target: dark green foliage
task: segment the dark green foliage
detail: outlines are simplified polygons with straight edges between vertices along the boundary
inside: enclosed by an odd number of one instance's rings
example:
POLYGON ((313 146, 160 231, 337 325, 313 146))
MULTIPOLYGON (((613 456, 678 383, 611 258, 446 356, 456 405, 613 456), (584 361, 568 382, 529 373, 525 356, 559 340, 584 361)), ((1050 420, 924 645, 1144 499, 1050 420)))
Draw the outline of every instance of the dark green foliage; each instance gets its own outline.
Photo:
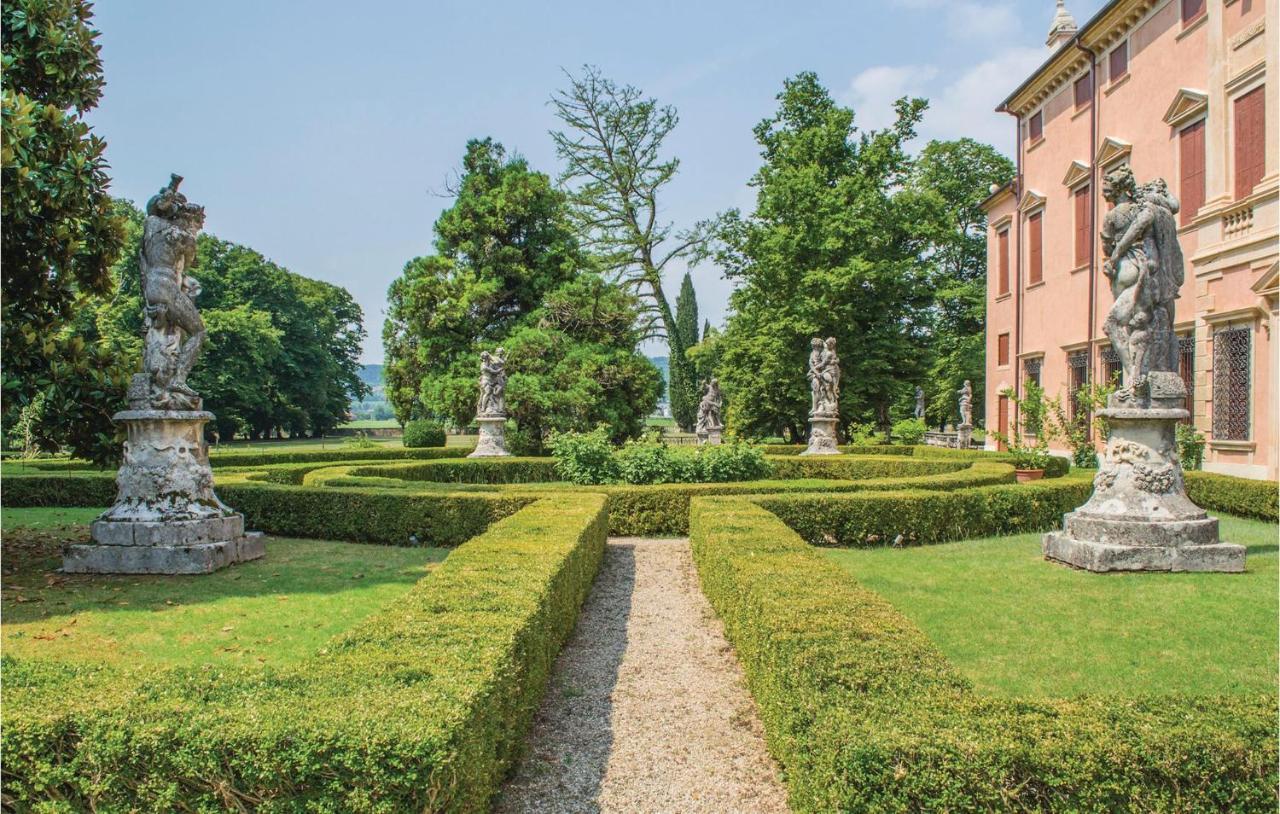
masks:
POLYGON ((607 431, 602 426, 586 433, 561 433, 553 436, 550 443, 560 477, 572 483, 583 485, 613 482, 618 476, 617 464, 607 431))
POLYGON ((1212 473, 1194 471, 1184 473, 1188 498, 1206 510, 1224 512, 1238 516, 1273 522, 1280 520, 1280 511, 1278 507, 1278 485, 1276 481, 1260 481, 1212 473))
POLYGON ((545 457, 534 458, 504 457, 500 458, 452 459, 403 464, 354 466, 348 469, 350 477, 388 477, 421 482, 467 484, 518 484, 555 482, 561 478, 555 460, 545 457))
POLYGON ((117 491, 114 473, 102 472, 68 472, 56 474, 4 475, 4 489, 0 493, 2 505, 9 508, 46 507, 103 507, 111 505, 115 500, 117 491))
POLYGON ((981 698, 912 622, 877 594, 860 586, 840 566, 823 558, 766 509, 744 499, 695 500, 689 529, 700 582, 741 662, 764 725, 768 747, 782 767, 793 811, 1058 811, 1274 811, 1277 758, 1274 699, 1261 696, 1200 698, 1168 695, 1135 699, 1085 696, 1057 702, 981 698))
POLYGON ((0 16, 0 39, 2 43, 3 147, 0 151, 0 216, 3 250, 3 303, 0 315, 0 354, 4 360, 2 379, 5 429, 34 401, 52 390, 49 408, 73 406, 66 432, 59 438, 82 449, 112 440, 97 438, 97 424, 84 424, 119 385, 123 374, 113 357, 63 331, 84 298, 108 292, 111 281, 109 270, 125 243, 122 225, 109 197, 105 142, 91 131, 83 116, 99 102, 104 83, 97 34, 91 27, 91 5, 83 0, 17 0, 5 4, 0 16))
POLYGON ((451 554, 438 568, 382 613, 366 619, 302 664, 277 670, 227 669, 118 674, 5 659, 4 751, 6 804, 19 810, 218 811, 251 803, 255 810, 285 812, 486 812, 522 743, 545 688, 554 658, 571 630, 603 556, 607 520, 602 497, 577 494, 571 499, 545 499, 504 519, 451 554))
POLYGON ((789 455, 771 458, 774 477, 781 479, 795 479, 806 478, 848 480, 880 478, 894 478, 951 473, 969 468, 973 462, 962 460, 932 459, 918 459, 892 455, 888 456, 865 455, 847 456, 795 456, 789 455))
MULTIPOLYGON (((701 386, 695 365, 691 363, 673 366, 671 370, 672 380, 669 397, 673 417, 679 427, 693 427, 696 423, 701 386)), ((686 272, 682 280, 680 291, 676 299, 675 326, 688 360, 688 351, 698 344, 698 305, 690 274, 686 272)))
POLYGON ((436 221, 435 254, 411 260, 388 291, 388 319, 384 329, 386 394, 401 421, 428 417, 463 427, 475 417, 479 352, 504 347, 510 376, 506 392, 507 410, 517 427, 512 436, 522 452, 540 453, 546 437, 553 431, 585 430, 604 422, 616 442, 639 434, 662 389, 658 371, 638 351, 638 300, 596 273, 596 260, 582 250, 570 221, 565 197, 545 174, 531 170, 523 158, 508 158, 502 146, 488 139, 468 142, 457 199, 436 221))
POLYGON ((422 419, 408 421, 404 426, 403 437, 403 445, 408 448, 441 447, 445 446, 446 434, 444 428, 440 423, 422 419))

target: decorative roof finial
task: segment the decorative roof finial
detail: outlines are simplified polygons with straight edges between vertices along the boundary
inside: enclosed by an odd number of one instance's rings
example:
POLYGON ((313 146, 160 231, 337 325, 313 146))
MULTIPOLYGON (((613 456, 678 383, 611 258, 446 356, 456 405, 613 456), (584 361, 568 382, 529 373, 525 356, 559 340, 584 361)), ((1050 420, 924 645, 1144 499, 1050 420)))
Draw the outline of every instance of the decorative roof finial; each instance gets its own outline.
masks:
POLYGON ((1065 7, 1065 0, 1056 0, 1056 11, 1045 44, 1051 49, 1056 49, 1065 42, 1069 40, 1077 33, 1078 29, 1075 19, 1065 7))

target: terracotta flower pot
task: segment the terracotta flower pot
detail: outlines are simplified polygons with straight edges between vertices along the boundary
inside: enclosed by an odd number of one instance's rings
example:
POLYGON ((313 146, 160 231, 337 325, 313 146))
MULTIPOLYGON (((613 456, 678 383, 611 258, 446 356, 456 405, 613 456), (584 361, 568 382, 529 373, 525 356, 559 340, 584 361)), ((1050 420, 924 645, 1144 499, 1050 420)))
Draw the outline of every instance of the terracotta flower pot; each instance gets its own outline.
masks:
POLYGON ((1017 482, 1022 483, 1039 480, 1044 476, 1045 469, 1017 469, 1015 472, 1017 482))

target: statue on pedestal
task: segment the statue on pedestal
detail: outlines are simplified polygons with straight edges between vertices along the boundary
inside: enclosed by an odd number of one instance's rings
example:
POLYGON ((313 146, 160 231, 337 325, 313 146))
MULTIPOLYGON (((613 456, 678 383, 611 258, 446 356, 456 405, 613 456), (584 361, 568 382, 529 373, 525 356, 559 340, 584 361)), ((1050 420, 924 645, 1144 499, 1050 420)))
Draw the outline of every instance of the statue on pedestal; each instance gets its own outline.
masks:
POLYGON ((505 391, 507 378, 505 350, 499 346, 493 353, 484 350, 480 355, 480 375, 478 383, 477 415, 476 420, 479 427, 479 436, 476 448, 468 457, 501 457, 510 455, 505 446, 505 427, 507 419, 505 400, 505 391))
POLYGON ((925 417, 925 392, 921 386, 915 386, 915 405, 913 413, 914 418, 923 420, 925 417))
POLYGON ((127 394, 129 409, 112 416, 127 429, 122 464, 117 475, 117 501, 91 524, 92 543, 67 546, 62 570, 75 573, 151 573, 160 574, 207 573, 236 562, 262 557, 265 548, 260 535, 244 533, 244 518, 221 502, 214 491, 203 427, 215 416, 202 410, 202 400, 187 382, 207 332, 194 302, 201 286, 187 273, 196 256, 196 240, 204 219, 204 208, 189 202, 178 189, 182 176, 172 175, 169 184, 148 201, 139 258, 144 309, 144 342, 141 371, 133 376, 127 394))
POLYGON ((717 378, 712 377, 708 382, 698 408, 697 422, 695 429, 699 444, 717 445, 721 443, 721 434, 723 430, 723 425, 721 416, 723 400, 717 378))
POLYGON ((1161 178, 1139 187, 1127 166, 1107 174, 1102 194, 1116 206, 1104 218, 1101 234, 1105 258, 1103 269, 1115 298, 1104 327, 1122 367, 1121 387, 1109 397, 1108 406, 1099 412, 1110 429, 1090 500, 1064 518, 1063 531, 1047 533, 1043 542, 1044 557, 1091 571, 1138 570, 1163 571, 1244 571, 1245 547, 1219 542, 1218 523, 1187 497, 1176 442, 1176 423, 1189 417, 1185 408, 1186 388, 1177 370, 1178 350, 1174 326, 1174 302, 1184 278, 1183 257, 1178 241, 1175 214, 1180 206, 1161 178))
POLYGON ((840 454, 837 445, 836 429, 838 425, 840 372, 839 358, 836 352, 836 340, 833 336, 824 341, 816 337, 811 340, 808 375, 811 389, 810 435, 808 447, 801 455, 825 454, 840 454))
POLYGON ((961 427, 972 427, 972 405, 973 395, 972 386, 970 380, 964 380, 962 386, 957 392, 961 427))

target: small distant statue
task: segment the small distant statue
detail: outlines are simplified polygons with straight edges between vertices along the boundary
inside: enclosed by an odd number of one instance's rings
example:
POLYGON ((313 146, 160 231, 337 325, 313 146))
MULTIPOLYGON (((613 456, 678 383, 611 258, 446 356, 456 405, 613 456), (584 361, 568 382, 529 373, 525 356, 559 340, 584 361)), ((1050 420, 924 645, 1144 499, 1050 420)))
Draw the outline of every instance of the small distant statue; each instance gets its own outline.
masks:
POLYGON ((959 409, 961 421, 961 426, 972 426, 972 405, 973 393, 970 380, 964 380, 962 387, 957 391, 959 398, 959 409))
POLYGON ((915 396, 914 419, 925 419, 925 392, 921 386, 915 386, 915 396))
POLYGON ((840 373, 839 360, 836 350, 836 338, 830 337, 824 341, 818 338, 811 339, 811 351, 808 376, 810 380, 812 401, 811 412, 817 415, 834 415, 838 414, 840 373))
POLYGON ((507 376, 505 368, 505 350, 500 347, 493 354, 487 351, 481 352, 481 373, 479 382, 480 392, 477 411, 479 416, 505 416, 505 388, 507 376))
POLYGON ((144 307, 144 325, 143 372, 135 375, 129 389, 129 402, 132 409, 200 410, 203 402, 187 381, 206 336, 206 329, 194 302, 201 290, 199 283, 186 272, 195 263, 197 238, 204 222, 204 208, 191 203, 177 190, 183 177, 173 174, 168 185, 148 201, 139 260, 144 307))
POLYGON ((718 380, 713 377, 708 382, 698 408, 696 432, 699 438, 704 440, 712 434, 717 433, 723 429, 722 416, 722 408, 723 400, 718 380))
POLYGON ((1120 403, 1143 403, 1148 389, 1148 374, 1153 371, 1176 372, 1178 364, 1178 341, 1174 332, 1175 302, 1184 279, 1184 260, 1177 236, 1178 199, 1169 192, 1163 178, 1138 187, 1129 166, 1123 166, 1105 175, 1102 195, 1115 206, 1105 215, 1101 230, 1102 246, 1106 257, 1103 270, 1109 281, 1115 300, 1103 327, 1122 366, 1121 387, 1114 398, 1120 403))

